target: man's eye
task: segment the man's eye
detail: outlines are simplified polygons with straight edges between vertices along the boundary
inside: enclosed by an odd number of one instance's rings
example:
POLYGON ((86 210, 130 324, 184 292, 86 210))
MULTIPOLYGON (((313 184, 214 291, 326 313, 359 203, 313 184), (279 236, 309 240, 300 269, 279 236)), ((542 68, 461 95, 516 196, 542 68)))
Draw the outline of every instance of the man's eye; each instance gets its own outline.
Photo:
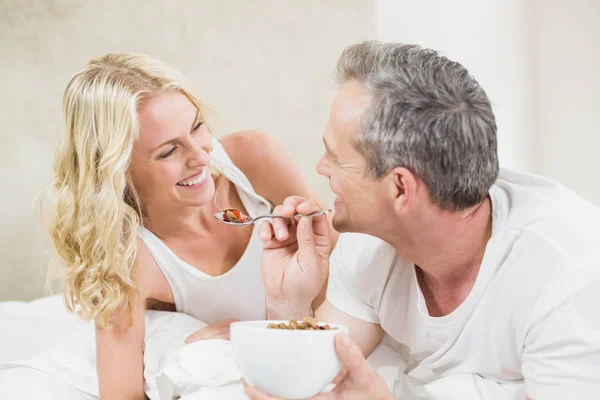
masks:
POLYGON ((329 153, 326 152, 326 155, 329 160, 334 164, 339 164, 339 160, 335 157, 329 153))

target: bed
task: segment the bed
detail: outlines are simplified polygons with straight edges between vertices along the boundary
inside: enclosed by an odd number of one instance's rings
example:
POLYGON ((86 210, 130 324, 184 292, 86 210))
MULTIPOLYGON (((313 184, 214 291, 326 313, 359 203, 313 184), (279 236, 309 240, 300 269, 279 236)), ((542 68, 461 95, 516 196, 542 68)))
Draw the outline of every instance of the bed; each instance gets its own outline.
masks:
MULTIPOLYGON (((67 311, 60 296, 52 296, 28 302, 0 302, 0 399, 73 400, 97 400, 97 388, 93 324, 81 320, 67 311)), ((146 393, 151 400, 170 400, 178 390, 188 390, 182 394, 181 400, 246 399, 238 382, 225 382, 219 387, 198 386, 198 379, 193 379, 178 367, 177 352, 188 347, 188 351, 214 352, 224 345, 180 346, 188 335, 206 325, 185 314, 155 311, 148 311, 146 315, 146 332, 144 361, 145 367, 146 393)), ((398 395, 420 398, 451 399, 455 398, 474 399, 490 398, 509 399, 518 398, 519 387, 508 389, 470 375, 443 378, 425 385, 417 383, 415 379, 402 374, 407 364, 401 347, 387 337, 368 359, 384 378, 389 386, 398 395)), ((208 354, 208 359, 221 356, 217 354, 208 354)), ((231 370, 223 374, 231 377, 231 370)))

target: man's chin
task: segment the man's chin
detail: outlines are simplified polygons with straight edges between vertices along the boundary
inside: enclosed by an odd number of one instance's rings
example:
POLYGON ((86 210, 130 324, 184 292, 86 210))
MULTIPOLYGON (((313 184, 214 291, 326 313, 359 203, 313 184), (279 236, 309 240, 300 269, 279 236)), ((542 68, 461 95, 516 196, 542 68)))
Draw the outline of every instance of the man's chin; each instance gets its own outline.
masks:
POLYGON ((350 226, 346 218, 344 218, 336 212, 332 220, 332 225, 335 230, 340 233, 347 232, 351 231, 350 226))

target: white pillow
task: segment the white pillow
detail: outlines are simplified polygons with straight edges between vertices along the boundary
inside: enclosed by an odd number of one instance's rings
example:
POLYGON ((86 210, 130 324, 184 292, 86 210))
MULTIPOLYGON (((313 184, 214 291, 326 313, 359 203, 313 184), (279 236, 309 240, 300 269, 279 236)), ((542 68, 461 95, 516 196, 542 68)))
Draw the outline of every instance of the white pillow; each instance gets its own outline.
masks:
MULTIPOLYGON (((241 376, 234 357, 231 341, 217 339, 199 341, 189 344, 167 353, 163 356, 156 377, 157 387, 159 396, 157 400, 170 400, 175 396, 180 396, 184 399, 200 398, 205 400, 212 399, 247 400, 240 380, 241 376)), ((155 400, 154 393, 147 392, 148 397, 155 400)))
POLYGON ((160 369, 179 363, 179 351, 185 343, 185 338, 206 326, 206 324, 186 314, 171 312, 148 311, 146 314, 146 327, 144 361, 144 367, 145 389, 146 395, 152 400, 160 400, 157 383, 157 375, 160 369))

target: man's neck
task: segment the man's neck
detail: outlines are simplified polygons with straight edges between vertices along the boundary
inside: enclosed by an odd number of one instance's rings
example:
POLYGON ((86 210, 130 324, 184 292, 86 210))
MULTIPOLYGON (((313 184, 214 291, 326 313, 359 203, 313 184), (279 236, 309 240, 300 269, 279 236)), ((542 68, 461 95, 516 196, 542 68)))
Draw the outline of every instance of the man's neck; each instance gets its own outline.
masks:
MULTIPOLYGON (((419 227, 402 235, 390 236, 384 239, 393 246, 402 257, 414 263, 417 268, 417 276, 424 294, 430 293, 432 297, 444 298, 451 303, 461 303, 473 287, 484 255, 487 243, 491 236, 492 228, 492 213, 491 200, 488 198, 479 205, 467 211, 458 213, 451 213, 438 210, 428 210, 419 217, 420 223, 413 224, 419 227)), ((454 307, 449 305, 446 309, 454 307)))

